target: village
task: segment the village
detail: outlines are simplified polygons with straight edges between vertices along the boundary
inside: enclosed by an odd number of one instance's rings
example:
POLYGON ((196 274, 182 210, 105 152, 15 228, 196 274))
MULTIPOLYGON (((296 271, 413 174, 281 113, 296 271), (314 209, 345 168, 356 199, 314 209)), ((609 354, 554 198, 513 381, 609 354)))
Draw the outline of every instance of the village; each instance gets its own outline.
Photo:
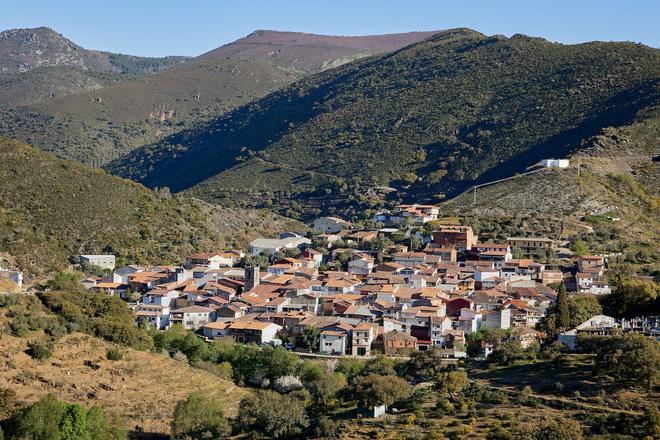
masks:
MULTIPOLYGON (((210 342, 227 337, 239 343, 279 346, 284 345, 287 349, 324 356, 406 356, 415 351, 438 349, 448 361, 467 357, 466 338, 479 331, 500 330, 526 347, 547 337, 534 328, 557 298, 559 286, 568 287, 569 294, 603 295, 611 292, 606 280, 607 260, 600 254, 564 258, 561 265, 541 263, 556 252, 555 240, 545 237, 510 237, 503 243, 482 242, 469 225, 441 224, 425 236, 424 227, 439 222, 439 209, 434 205, 398 205, 390 212, 378 212, 373 219, 386 227, 372 230, 356 230, 351 223, 336 217, 317 218, 307 236, 285 231, 276 238, 255 238, 247 250, 229 250, 189 255, 181 265, 146 267, 134 265, 115 268, 115 255, 80 255, 80 265, 104 271, 105 276, 91 276, 80 281, 88 291, 120 296, 134 310, 135 324, 164 330, 178 324, 210 342)), ((559 335, 559 341, 573 350, 579 332, 606 334, 619 325, 614 318, 598 314, 579 326, 559 335)), ((494 347, 484 341, 478 356, 486 357, 494 347)))

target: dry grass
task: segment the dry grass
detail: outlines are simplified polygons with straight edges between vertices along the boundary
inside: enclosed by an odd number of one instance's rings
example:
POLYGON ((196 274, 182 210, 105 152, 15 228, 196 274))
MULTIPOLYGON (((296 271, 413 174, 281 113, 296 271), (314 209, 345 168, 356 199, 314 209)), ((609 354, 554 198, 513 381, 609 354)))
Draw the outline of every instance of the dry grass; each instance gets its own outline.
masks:
POLYGON ((110 344, 98 339, 82 334, 71 334, 58 341, 53 355, 50 359, 40 362, 33 360, 25 352, 29 338, 18 338, 7 335, 0 336, 0 383, 16 392, 20 401, 33 402, 51 392, 64 401, 81 403, 87 406, 99 405, 123 418, 128 429, 140 428, 148 432, 167 432, 175 404, 193 392, 199 391, 217 396, 224 405, 228 415, 236 415, 239 401, 248 391, 208 373, 160 355, 123 348, 123 360, 109 362, 106 358, 106 351, 110 344))

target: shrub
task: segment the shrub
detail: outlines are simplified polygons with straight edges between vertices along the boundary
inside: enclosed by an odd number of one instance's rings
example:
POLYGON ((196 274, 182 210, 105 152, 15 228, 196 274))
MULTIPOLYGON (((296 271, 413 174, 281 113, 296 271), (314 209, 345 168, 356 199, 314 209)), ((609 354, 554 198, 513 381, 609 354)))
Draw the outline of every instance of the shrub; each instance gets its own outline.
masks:
POLYGON ((230 426, 219 401, 215 398, 203 395, 199 393, 193 393, 185 400, 178 402, 175 408, 172 424, 172 438, 176 440, 188 439, 192 440, 196 439, 213 438, 225 438, 231 431, 230 426))
POLYGON ((291 375, 283 376, 276 379, 273 383, 273 388, 277 391, 281 393, 288 393, 297 390, 302 389, 303 385, 299 377, 291 375))
POLYGON ((111 361, 117 361, 122 359, 123 358, 123 354, 118 348, 114 347, 109 347, 106 351, 106 358, 111 361))
POLYGON ((53 347, 51 341, 30 341, 28 344, 28 354, 34 359, 41 361, 50 358, 52 355, 52 351, 53 347))

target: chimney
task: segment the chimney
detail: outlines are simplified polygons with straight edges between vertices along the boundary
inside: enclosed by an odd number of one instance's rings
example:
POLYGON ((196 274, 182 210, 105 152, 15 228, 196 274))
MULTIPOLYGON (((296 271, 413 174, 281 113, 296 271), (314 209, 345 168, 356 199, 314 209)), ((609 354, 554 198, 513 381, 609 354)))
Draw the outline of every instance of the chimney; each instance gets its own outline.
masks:
POLYGON ((243 291, 247 292, 249 291, 260 283, 260 271, 259 266, 246 266, 245 269, 244 283, 244 287, 243 291))

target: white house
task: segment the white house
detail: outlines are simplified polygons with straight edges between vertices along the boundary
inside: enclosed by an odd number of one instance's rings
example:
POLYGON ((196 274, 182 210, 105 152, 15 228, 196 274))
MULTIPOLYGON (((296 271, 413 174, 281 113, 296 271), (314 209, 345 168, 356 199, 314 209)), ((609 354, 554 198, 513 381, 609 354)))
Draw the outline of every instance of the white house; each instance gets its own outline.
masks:
POLYGON ((543 159, 541 162, 541 166, 545 167, 546 168, 565 168, 569 167, 570 161, 567 159, 543 159))
POLYGON ((267 253, 273 256, 278 252, 283 249, 303 248, 306 245, 311 244, 311 240, 297 234, 291 233, 280 234, 280 238, 274 239, 260 238, 253 240, 250 244, 250 253, 255 256, 259 255, 263 253, 267 253))
POLYGON ((345 354, 347 349, 348 332, 339 329, 325 329, 320 333, 319 348, 319 353, 330 354, 345 354))
POLYGON ((345 229, 350 229, 351 223, 347 221, 340 218, 334 217, 323 217, 316 219, 313 223, 313 230, 320 233, 331 234, 337 233, 345 229))
POLYGON ((80 264, 87 264, 96 266, 102 269, 114 270, 116 262, 114 255, 80 255, 80 264))
POLYGON ((595 315, 575 328, 562 333, 558 337, 558 341, 566 345, 569 349, 574 350, 577 346, 577 337, 579 333, 600 334, 609 334, 613 328, 617 326, 616 320, 612 317, 604 315, 595 315))
POLYGON ((170 311, 170 325, 179 324, 185 328, 191 330, 196 330, 208 323, 215 320, 215 312, 209 308, 198 306, 191 306, 170 311))

